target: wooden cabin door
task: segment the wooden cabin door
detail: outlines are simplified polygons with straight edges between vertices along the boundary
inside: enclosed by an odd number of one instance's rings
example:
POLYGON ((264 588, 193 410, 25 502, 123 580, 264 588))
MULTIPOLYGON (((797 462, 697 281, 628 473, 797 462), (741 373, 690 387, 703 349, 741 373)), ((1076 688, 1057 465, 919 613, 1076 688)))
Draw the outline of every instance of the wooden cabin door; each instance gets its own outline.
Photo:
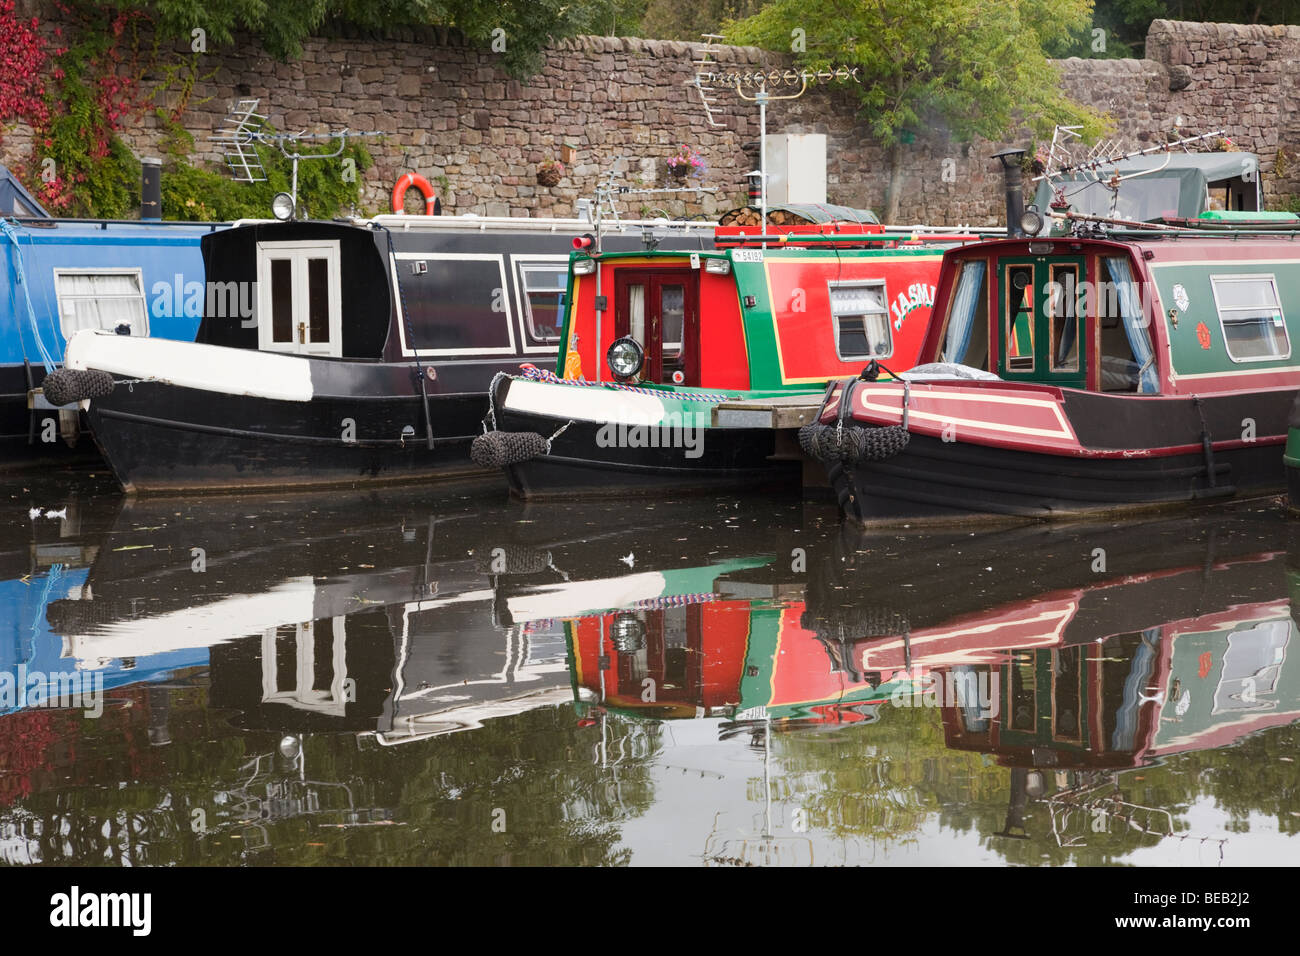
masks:
POLYGON ((341 282, 339 245, 337 241, 320 242, 293 241, 289 242, 261 242, 257 243, 258 307, 259 349, 309 355, 342 357, 341 323, 341 282))
POLYGON ((671 271, 619 270, 615 275, 615 336, 631 336, 641 343, 645 351, 645 362, 641 375, 642 380, 659 384, 700 386, 700 364, 698 298, 698 274, 695 270, 676 269, 671 271))
POLYGON ((1033 259, 999 261, 999 375, 1008 380, 1047 383, 1076 388, 1086 387, 1090 337, 1083 306, 1085 301, 1083 293, 1084 270, 1082 257, 1038 257, 1033 259))

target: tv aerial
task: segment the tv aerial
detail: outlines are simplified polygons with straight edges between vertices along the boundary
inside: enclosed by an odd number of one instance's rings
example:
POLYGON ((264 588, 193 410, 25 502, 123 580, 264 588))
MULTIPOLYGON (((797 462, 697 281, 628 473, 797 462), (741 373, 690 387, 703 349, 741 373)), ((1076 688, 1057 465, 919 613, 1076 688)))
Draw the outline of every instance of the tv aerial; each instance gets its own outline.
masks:
POLYGON ((223 121, 223 127, 209 136, 209 141, 219 148, 236 181, 252 183, 266 181, 267 176, 257 149, 258 144, 275 147, 292 165, 291 188, 292 209, 297 211, 298 163, 304 160, 323 160, 337 158, 346 149, 349 139, 383 136, 382 132, 374 131, 362 132, 347 128, 319 133, 299 132, 268 132, 264 128, 268 116, 257 112, 259 99, 250 98, 237 101, 230 114, 223 121), (302 152, 302 143, 336 143, 331 152, 302 152))
MULTIPOLYGON (((747 174, 759 180, 761 224, 767 232, 766 114, 769 102, 797 99, 805 94, 810 84, 851 81, 861 83, 858 67, 828 67, 820 70, 800 69, 739 70, 727 69, 715 59, 716 41, 723 38, 716 34, 704 34, 705 44, 694 64, 695 76, 686 83, 695 89, 700 98, 708 123, 715 127, 725 126, 714 115, 718 108, 718 95, 721 88, 733 89, 740 99, 758 103, 760 130, 759 140, 760 152, 759 169, 747 174), (791 92, 771 92, 782 87, 791 92)), ((766 235, 762 245, 766 249, 766 235)))

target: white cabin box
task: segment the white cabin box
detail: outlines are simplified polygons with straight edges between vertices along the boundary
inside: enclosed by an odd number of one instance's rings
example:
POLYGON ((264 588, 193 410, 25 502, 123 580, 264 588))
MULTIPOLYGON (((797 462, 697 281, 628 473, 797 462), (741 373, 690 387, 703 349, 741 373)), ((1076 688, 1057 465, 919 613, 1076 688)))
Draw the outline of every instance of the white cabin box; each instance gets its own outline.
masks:
POLYGON ((826 203, 826 134, 768 134, 765 138, 768 175, 768 204, 826 203))

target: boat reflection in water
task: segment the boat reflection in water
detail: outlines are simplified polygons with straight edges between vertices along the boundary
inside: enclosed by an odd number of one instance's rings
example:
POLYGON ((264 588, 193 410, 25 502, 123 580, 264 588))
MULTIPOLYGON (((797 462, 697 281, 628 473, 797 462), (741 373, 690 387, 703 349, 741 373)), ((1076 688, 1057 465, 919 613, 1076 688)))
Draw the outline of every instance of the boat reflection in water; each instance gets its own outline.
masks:
MULTIPOLYGON (((1005 792, 1006 818, 983 830, 986 846, 1011 859, 1040 863, 1004 839, 1029 839, 1032 826, 1067 854, 1093 843, 1105 859, 1115 859, 1166 839, 1207 849, 1199 862, 1220 860, 1228 833, 1196 834, 1182 818, 1198 793, 1163 801, 1135 770, 1166 764, 1171 756, 1227 748, 1259 732, 1300 722, 1300 664, 1290 664, 1296 630, 1287 583, 1300 581, 1300 574, 1285 572, 1285 550, 1265 550, 1239 527, 1210 528, 1201 540, 1188 540, 1186 523, 1160 522, 1134 527, 1028 528, 981 536, 964 533, 925 538, 927 559, 899 557, 922 539, 850 537, 834 548, 805 588, 794 580, 771 582, 776 563, 764 568, 703 568, 674 595, 658 595, 618 609, 583 613, 568 622, 576 700, 602 729, 611 715, 660 721, 714 718, 720 739, 747 732, 763 759, 765 824, 738 841, 711 834, 706 858, 723 863, 812 861, 812 844, 795 833, 824 828, 846 834, 861 793, 811 801, 796 794, 809 731, 840 731, 840 754, 880 768, 871 751, 898 743, 889 728, 910 711, 939 716, 945 748, 989 756, 980 786, 1005 792), (1063 586, 973 611, 964 607, 1041 588, 1044 582, 1063 586), (772 799, 785 792, 785 834, 771 824, 772 799), (1160 554, 1159 570, 1127 571, 1149 565, 1160 554), (782 770, 771 780, 773 754, 782 770)), ((1288 743, 1268 747, 1287 768, 1288 743)), ((884 814, 877 836, 899 821, 884 814)))
POLYGON ((0 852, 10 863, 553 863, 1100 862, 1169 861, 1194 844, 1203 863, 1277 857, 1296 829, 1298 682, 1291 670, 1292 628, 1285 526, 1269 513, 1238 512, 1208 520, 930 534, 861 532, 838 526, 832 512, 766 499, 766 510, 733 499, 542 508, 391 490, 383 494, 122 501, 78 494, 51 502, 13 498, 0 589, 7 628, 0 667, 103 675, 104 714, 92 720, 76 709, 13 705, 0 714, 0 852))

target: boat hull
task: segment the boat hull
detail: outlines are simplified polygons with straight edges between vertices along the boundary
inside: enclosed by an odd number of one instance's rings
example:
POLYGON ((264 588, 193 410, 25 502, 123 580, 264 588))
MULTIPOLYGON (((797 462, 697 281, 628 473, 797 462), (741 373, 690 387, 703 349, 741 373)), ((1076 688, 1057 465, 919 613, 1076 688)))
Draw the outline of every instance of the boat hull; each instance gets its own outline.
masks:
POLYGON ((1263 442, 1215 453, 1213 484, 1202 453, 1143 458, 1070 458, 953 442, 913 434, 906 450, 888 461, 862 463, 849 467, 831 465, 827 475, 847 517, 862 523, 895 520, 974 518, 982 516, 1054 519, 1143 510, 1280 493, 1284 485, 1279 444, 1263 442))
MULTIPOLYGON (((84 466, 99 462, 100 458, 79 409, 29 408, 28 370, 21 366, 0 367, 0 472, 67 466, 84 466), (70 443, 63 437, 66 430, 75 439, 70 443)), ((38 387, 45 376, 43 368, 34 367, 30 369, 32 387, 38 387)))
MULTIPOLYGON (((827 465, 828 477, 846 515, 860 522, 987 515, 1041 518, 1073 517, 1275 494, 1287 487, 1281 452, 1294 390, 1284 389, 1179 398, 1125 398, 1052 388, 1008 390, 1004 385, 965 386, 953 384, 911 388, 909 442, 900 454, 886 460, 827 465)), ((889 405, 898 401, 902 388, 889 384, 873 394, 868 385, 857 390, 852 399, 854 420, 860 427, 897 424, 889 405)))
POLYGON ((110 396, 91 401, 88 416, 97 443, 122 487, 130 493, 304 488, 463 478, 494 480, 488 472, 472 467, 467 453, 485 402, 482 395, 429 396, 429 409, 434 431, 434 448, 427 447, 421 396, 314 396, 309 402, 283 401, 260 396, 218 393, 159 382, 119 383, 110 396), (403 428, 413 429, 413 436, 403 437, 403 428))
MULTIPOLYGON (((777 456, 777 436, 771 429, 657 426, 642 427, 618 420, 617 406, 610 406, 611 416, 594 421, 529 410, 510 400, 510 388, 585 392, 594 411, 621 398, 618 392, 504 379, 498 387, 495 404, 496 428, 504 432, 531 432, 552 440, 550 453, 504 467, 512 494, 525 500, 580 495, 587 497, 715 492, 721 490, 798 489, 802 464, 777 456)), ((698 408, 686 410, 692 421, 708 420, 712 405, 698 402, 698 408)))

